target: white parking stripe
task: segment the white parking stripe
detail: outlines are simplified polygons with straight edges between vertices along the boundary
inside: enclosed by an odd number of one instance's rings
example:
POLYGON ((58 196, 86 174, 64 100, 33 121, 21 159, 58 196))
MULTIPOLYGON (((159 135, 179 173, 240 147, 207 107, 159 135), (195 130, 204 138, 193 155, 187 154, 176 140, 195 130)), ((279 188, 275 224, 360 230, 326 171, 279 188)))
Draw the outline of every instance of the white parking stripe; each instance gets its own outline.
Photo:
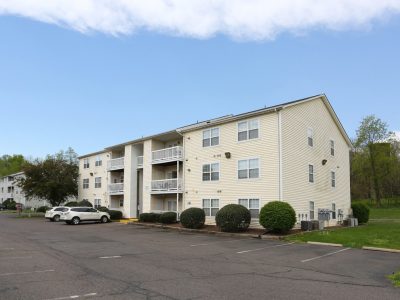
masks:
POLYGON ((300 261, 303 263, 311 261, 322 258, 336 254, 342 252, 352 249, 350 248, 344 248, 346 249, 342 249, 334 252, 328 253, 324 255, 319 256, 304 260, 300 261))
POLYGON ((5 276, 18 275, 22 275, 29 274, 40 273, 53 272, 56 270, 42 270, 40 271, 23 272, 9 273, 6 273, 0 274, 0 276, 5 276))
POLYGON ((218 241, 214 241, 207 243, 205 243, 193 244, 189 246, 191 247, 206 246, 211 244, 224 243, 239 241, 243 241, 243 239, 236 239, 234 240, 230 240, 222 241, 224 240, 218 241))
POLYGON ((20 257, 0 257, 0 259, 8 259, 6 260, 11 259, 29 259, 33 257, 31 256, 22 256, 20 257))
POLYGON ((121 256, 105 256, 103 257, 98 257, 101 259, 108 259, 117 258, 121 258, 121 256))
POLYGON ((92 297, 97 295, 97 293, 87 293, 89 294, 79 295, 75 295, 64 297, 55 298, 49 299, 45 299, 48 300, 57 300, 74 299, 88 297, 92 297))
POLYGON ((292 242, 290 243, 282 244, 271 246, 260 248, 248 250, 237 252, 237 254, 240 254, 252 252, 263 250, 271 248, 274 248, 286 246, 294 244, 296 242, 292 242))
POLYGON ((0 251, 3 251, 14 250, 14 248, 0 248, 0 251))

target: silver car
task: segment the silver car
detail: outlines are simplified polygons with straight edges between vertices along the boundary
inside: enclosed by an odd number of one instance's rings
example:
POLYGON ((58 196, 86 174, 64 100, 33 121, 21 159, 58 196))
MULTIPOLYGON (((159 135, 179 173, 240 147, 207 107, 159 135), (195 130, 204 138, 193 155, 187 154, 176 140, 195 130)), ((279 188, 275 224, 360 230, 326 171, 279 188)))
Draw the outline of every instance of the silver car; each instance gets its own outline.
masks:
POLYGON ((60 221, 61 213, 67 209, 67 207, 53 207, 53 208, 45 212, 45 218, 51 221, 56 222, 60 221))
POLYGON ((68 224, 78 225, 79 223, 89 221, 95 221, 103 223, 107 223, 110 219, 110 215, 106 212, 98 211, 97 209, 89 207, 69 207, 61 213, 60 221, 64 221, 68 224))

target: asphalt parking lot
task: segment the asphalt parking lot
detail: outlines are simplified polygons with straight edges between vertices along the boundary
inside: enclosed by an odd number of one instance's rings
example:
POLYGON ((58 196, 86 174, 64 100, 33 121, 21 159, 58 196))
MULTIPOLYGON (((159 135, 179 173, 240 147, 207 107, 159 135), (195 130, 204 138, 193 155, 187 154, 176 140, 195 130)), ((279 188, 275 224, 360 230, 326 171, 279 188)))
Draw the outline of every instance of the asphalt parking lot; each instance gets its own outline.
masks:
POLYGON ((400 254, 374 252, 352 249, 251 239, 239 239, 200 234, 188 234, 116 223, 102 224, 85 224, 74 226, 49 222, 42 219, 16 219, 0 213, 0 299, 256 299, 400 299, 400 289, 395 289, 385 276, 400 269, 400 254))

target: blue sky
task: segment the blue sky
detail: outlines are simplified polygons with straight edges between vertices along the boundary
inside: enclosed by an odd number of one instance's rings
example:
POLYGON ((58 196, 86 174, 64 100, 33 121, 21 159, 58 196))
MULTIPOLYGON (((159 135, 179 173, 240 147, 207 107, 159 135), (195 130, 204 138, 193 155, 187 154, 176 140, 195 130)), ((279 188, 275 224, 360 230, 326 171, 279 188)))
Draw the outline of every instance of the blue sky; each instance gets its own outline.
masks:
POLYGON ((21 154, 34 157, 46 155, 71 146, 80 154, 92 152, 114 144, 178 127, 193 122, 232 113, 239 113, 321 93, 326 93, 350 136, 355 136, 355 131, 364 115, 375 114, 390 124, 390 130, 400 131, 400 100, 398 95, 400 62, 400 17, 396 15, 365 27, 334 30, 317 27, 297 34, 283 31, 272 39, 238 39, 220 32, 206 37, 181 36, 150 30, 137 30, 133 33, 114 36, 100 31, 80 32, 70 28, 6 14, 0 17, 0 116, 3 129, 0 141, 0 154, 21 154))

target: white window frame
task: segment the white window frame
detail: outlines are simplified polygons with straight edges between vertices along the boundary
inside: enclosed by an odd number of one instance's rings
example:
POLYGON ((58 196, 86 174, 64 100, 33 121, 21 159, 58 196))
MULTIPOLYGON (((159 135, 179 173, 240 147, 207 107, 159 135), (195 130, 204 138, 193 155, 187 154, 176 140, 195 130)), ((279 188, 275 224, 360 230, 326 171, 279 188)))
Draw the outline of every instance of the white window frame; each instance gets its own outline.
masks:
POLYGON ((99 154, 98 156, 96 156, 95 166, 97 167, 102 166, 102 158, 99 154))
POLYGON ((238 204, 243 206, 245 207, 251 212, 256 210, 257 212, 255 215, 254 217, 252 213, 251 215, 252 219, 255 218, 259 218, 260 208, 260 198, 254 197, 243 197, 238 199, 238 204), (252 200, 257 200, 258 202, 257 208, 250 208, 250 201, 252 200))
POLYGON ((260 135, 260 122, 259 118, 254 118, 256 119, 243 120, 238 122, 237 125, 237 141, 240 142, 247 142, 245 141, 255 140, 259 139, 260 135), (253 130, 257 130, 257 136, 255 137, 250 138, 250 131, 252 131, 253 130), (240 133, 244 133, 242 132, 246 132, 246 138, 241 140, 239 138, 240 133), (242 124, 246 124, 246 130, 240 130, 240 125, 242 124), (257 127, 255 128, 251 128, 252 121, 257 123, 257 127))
POLYGON ((309 201, 309 214, 310 220, 314 220, 315 218, 315 202, 313 201, 309 201))
POLYGON ((332 206, 332 220, 336 220, 337 218, 337 217, 336 202, 335 204, 333 201, 332 206))
POLYGON ((88 169, 90 166, 89 158, 84 158, 83 163, 83 167, 84 169, 88 169))
POLYGON ((178 210, 176 209, 177 205, 176 207, 177 203, 176 200, 167 200, 167 211, 177 212, 176 211, 178 210), (170 209, 170 204, 172 207, 172 209, 170 209))
POLYGON ((202 131, 202 147, 205 148, 211 147, 215 147, 220 145, 220 128, 218 127, 213 127, 215 128, 210 128, 202 131), (217 139, 217 143, 213 145, 212 142, 216 137, 217 139), (209 144, 207 145, 204 144, 205 139, 209 141, 209 144), (207 132, 209 137, 205 138, 205 135, 207 132), (217 131, 217 135, 214 135, 213 132, 214 132, 217 131))
POLYGON ((331 186, 332 188, 336 188, 336 172, 333 170, 331 170, 330 174, 330 178, 331 186))
POLYGON ((202 209, 204 210, 206 217, 215 217, 220 208, 220 199, 217 197, 205 197, 207 198, 202 198, 202 209), (217 200, 218 202, 218 206, 213 206, 213 200, 217 200), (206 208, 204 205, 204 201, 207 200, 209 201, 209 204, 206 208), (217 209, 215 213, 215 215, 213 215, 212 211, 213 209, 217 209), (206 209, 209 209, 209 213, 206 212, 206 209))
POLYGON ((308 166, 308 182, 312 184, 315 183, 315 168, 314 164, 309 163, 308 166), (310 167, 312 167, 312 172, 310 172, 310 167), (310 180, 311 178, 312 175, 312 181, 310 180))
POLYGON ((251 158, 241 159, 237 161, 237 176, 238 180, 252 180, 259 179, 261 174, 261 169, 260 164, 261 166, 261 161, 259 157, 253 157, 255 158, 251 158), (250 168, 250 161, 252 160, 257 160, 258 162, 258 168, 250 168), (255 170, 258 169, 258 176, 256 177, 251 177, 250 179, 250 170, 255 170), (242 170, 247 170, 247 174, 245 178, 240 178, 239 173, 240 171, 244 171, 242 170), (240 165, 240 162, 244 162, 245 160, 246 162, 247 167, 245 169, 243 168, 241 169, 239 165, 240 165))
POLYGON ((89 178, 83 178, 82 184, 82 188, 85 189, 89 189, 89 178))
POLYGON ((314 146, 314 131, 310 126, 307 130, 307 143, 310 148, 313 148, 314 146), (310 142, 311 140, 311 144, 310 146, 310 142))
POLYGON ((95 188, 101 188, 101 184, 102 186, 101 181, 101 177, 95 177, 95 188))
POLYGON ((335 140, 331 139, 330 140, 330 154, 333 158, 335 155, 336 150, 335 147, 335 140))
POLYGON ((214 162, 210 163, 207 163, 202 165, 202 181, 205 182, 218 182, 220 179, 221 174, 220 169, 220 162, 214 162), (216 180, 212 180, 212 174, 214 173, 218 173, 218 179, 216 180), (212 169, 212 165, 218 165, 218 172, 214 171, 213 173, 212 169), (209 172, 204 172, 204 168, 205 166, 209 166, 209 172), (209 178, 208 180, 204 180, 204 174, 209 174, 209 178))
POLYGON ((100 198, 96 198, 95 200, 94 198, 94 206, 93 204, 94 208, 98 209, 97 208, 101 207, 101 199, 100 198))

